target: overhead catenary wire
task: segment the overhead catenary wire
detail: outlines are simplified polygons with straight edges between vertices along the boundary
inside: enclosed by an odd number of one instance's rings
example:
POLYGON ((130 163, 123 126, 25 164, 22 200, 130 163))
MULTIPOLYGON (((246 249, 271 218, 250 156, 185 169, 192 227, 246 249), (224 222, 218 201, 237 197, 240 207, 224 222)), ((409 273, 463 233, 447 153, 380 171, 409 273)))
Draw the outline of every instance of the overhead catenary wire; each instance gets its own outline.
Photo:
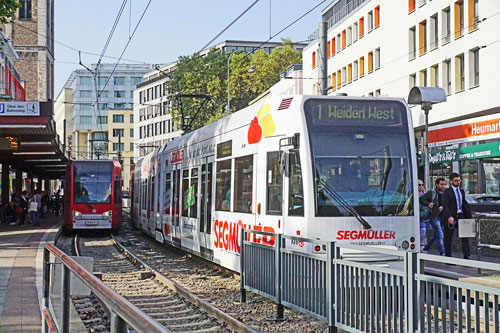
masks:
MULTIPOLYGON (((102 58, 103 58, 108 47, 110 43, 117 26, 127 2, 127 0, 123 0, 123 1, 118 11, 117 16, 109 34, 102 51, 98 61, 97 60, 96 68, 97 70, 97 68, 101 62, 102 58)), ((130 26, 129 28, 129 38, 130 36, 130 26)))

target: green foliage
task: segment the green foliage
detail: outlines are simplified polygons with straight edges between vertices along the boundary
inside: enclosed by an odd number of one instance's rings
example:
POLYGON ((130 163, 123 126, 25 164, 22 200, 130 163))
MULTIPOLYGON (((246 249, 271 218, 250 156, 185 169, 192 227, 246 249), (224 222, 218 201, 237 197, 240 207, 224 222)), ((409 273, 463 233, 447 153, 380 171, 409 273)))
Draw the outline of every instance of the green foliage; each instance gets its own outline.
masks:
MULTIPOLYGON (((166 89, 174 101, 171 112, 179 128, 181 128, 183 117, 185 123, 194 118, 191 129, 196 129, 223 117, 227 106, 227 67, 228 59, 231 53, 225 53, 214 49, 204 57, 197 55, 190 57, 180 57, 176 69, 166 84, 166 89), (178 94, 201 94, 210 96, 211 100, 207 102, 201 98, 173 98, 178 94), (194 115, 200 110, 197 116, 194 115)), ((294 49, 290 40, 283 40, 283 45, 274 49, 270 55, 260 49, 253 54, 253 63, 256 73, 248 73, 251 63, 251 56, 243 52, 238 52, 232 55, 230 61, 230 98, 231 112, 237 111, 247 106, 254 99, 279 81, 279 74, 291 65, 302 62, 302 54, 294 49)))
POLYGON ((0 23, 5 24, 9 23, 15 13, 17 8, 21 6, 18 0, 0 0, 0 23))

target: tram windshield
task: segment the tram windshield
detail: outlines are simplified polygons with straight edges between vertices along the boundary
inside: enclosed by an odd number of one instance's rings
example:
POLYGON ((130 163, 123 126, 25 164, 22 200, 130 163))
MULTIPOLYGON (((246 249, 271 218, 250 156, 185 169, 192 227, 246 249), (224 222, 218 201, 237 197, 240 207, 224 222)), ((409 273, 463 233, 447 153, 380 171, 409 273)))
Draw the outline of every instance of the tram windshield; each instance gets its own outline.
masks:
POLYGON ((310 140, 314 169, 314 176, 316 187, 316 216, 353 216, 353 210, 362 216, 372 216, 413 215, 413 193, 409 131, 405 107, 401 102, 382 100, 345 100, 311 99, 305 102, 304 107, 310 140))
POLYGON ((73 181, 74 203, 77 204, 107 204, 111 203, 112 171, 113 166, 112 163, 92 162, 79 163, 75 162, 73 165, 73 181))

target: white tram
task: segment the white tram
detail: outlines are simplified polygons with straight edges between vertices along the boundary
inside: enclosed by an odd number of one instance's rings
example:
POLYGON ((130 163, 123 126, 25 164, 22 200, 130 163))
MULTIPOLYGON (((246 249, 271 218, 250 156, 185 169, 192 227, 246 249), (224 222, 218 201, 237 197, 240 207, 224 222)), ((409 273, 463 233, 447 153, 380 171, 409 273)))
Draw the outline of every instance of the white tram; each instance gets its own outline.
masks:
MULTIPOLYGON (((283 98, 271 98, 248 107, 209 125, 180 137, 157 149, 136 164, 133 179, 133 204, 132 213, 135 225, 161 242, 166 242, 218 263, 233 270, 239 270, 239 239, 240 227, 316 239, 342 241, 356 244, 394 246, 402 250, 417 251, 419 242, 419 222, 417 208, 416 156, 410 111, 403 99, 312 96, 294 96, 283 98)), ((290 245, 305 251, 318 251, 317 247, 298 242, 290 245)), ((256 241, 264 243, 270 241, 265 237, 256 241)))

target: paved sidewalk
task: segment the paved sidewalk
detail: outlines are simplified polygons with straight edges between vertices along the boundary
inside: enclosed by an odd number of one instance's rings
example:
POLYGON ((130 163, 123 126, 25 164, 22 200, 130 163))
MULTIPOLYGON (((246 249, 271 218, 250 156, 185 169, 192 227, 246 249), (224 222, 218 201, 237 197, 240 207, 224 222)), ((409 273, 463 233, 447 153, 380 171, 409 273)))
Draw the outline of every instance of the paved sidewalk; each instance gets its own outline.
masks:
POLYGON ((62 217, 57 218, 51 215, 41 220, 41 227, 27 226, 12 226, 0 223, 0 332, 4 333, 17 332, 41 332, 42 324, 40 306, 41 302, 39 294, 41 287, 41 278, 42 264, 39 253, 40 242, 53 241, 58 229, 58 225, 61 221, 62 217))

